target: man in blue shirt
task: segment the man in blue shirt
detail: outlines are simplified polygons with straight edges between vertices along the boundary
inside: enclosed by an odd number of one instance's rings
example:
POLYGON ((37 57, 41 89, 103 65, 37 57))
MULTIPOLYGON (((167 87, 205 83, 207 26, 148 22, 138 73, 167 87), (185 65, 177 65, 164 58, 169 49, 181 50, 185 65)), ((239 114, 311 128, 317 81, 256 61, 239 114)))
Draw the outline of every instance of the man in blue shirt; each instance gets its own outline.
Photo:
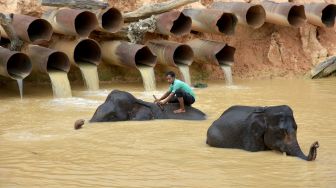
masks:
POLYGON ((195 95, 193 91, 189 85, 182 81, 175 78, 175 73, 172 71, 170 71, 166 73, 166 77, 167 81, 170 85, 169 90, 160 98, 155 100, 155 103, 157 103, 161 105, 168 103, 179 103, 180 107, 180 108, 174 111, 174 113, 181 113, 185 112, 185 105, 190 106, 195 102, 195 95))

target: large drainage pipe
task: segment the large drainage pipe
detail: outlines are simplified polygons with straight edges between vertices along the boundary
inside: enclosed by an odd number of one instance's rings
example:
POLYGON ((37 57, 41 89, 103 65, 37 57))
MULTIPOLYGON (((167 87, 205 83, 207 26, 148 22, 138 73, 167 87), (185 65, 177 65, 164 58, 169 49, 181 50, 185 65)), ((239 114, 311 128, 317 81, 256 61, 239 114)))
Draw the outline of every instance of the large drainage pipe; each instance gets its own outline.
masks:
POLYGON ((307 18, 308 22, 314 25, 324 27, 333 27, 335 23, 336 11, 336 5, 332 4, 324 3, 310 3, 304 5, 307 18))
POLYGON ((174 11, 167 12, 156 16, 156 28, 155 32, 166 35, 170 35, 181 36, 187 34, 189 34, 191 30, 192 22, 191 18, 187 16, 183 13, 179 11, 173 10, 174 11))
POLYGON ((119 10, 119 9, 112 7, 108 7, 110 8, 104 9, 102 10, 97 13, 96 13, 98 20, 99 26, 98 30, 106 31, 112 33, 114 33, 120 30, 124 23, 123 16, 122 18, 122 14, 119 10))
POLYGON ((70 69, 70 62, 68 57, 65 53, 55 50, 43 47, 36 45, 29 45, 26 53, 27 53, 29 57, 31 60, 33 66, 33 70, 37 72, 46 73, 46 74, 50 72, 51 71, 62 71, 68 73, 70 69))
POLYGON ((175 42, 163 40, 151 40, 146 43, 146 44, 150 49, 157 57, 158 59, 158 63, 164 65, 177 67, 177 65, 191 65, 193 61, 193 58, 194 54, 190 46, 183 44, 175 42))
POLYGON ((192 49, 195 55, 194 56, 194 61, 200 63, 209 63, 219 65, 229 65, 231 66, 234 62, 234 58, 235 48, 227 45, 227 44, 220 42, 199 39, 195 39, 188 42, 187 43, 192 49))
POLYGON ((225 13, 224 11, 212 9, 184 9, 182 12, 186 15, 192 18, 192 30, 200 32, 213 33, 221 34, 225 34, 229 35, 234 34, 235 29, 237 22, 237 18, 234 14, 230 13, 225 13))
POLYGON ((45 13, 42 17, 42 18, 46 19, 51 23, 55 33, 59 33, 60 34, 76 36, 85 37, 87 36, 94 30, 98 27, 98 21, 96 16, 93 12, 82 10, 73 9, 65 8, 61 8, 63 9, 51 10, 45 13))
POLYGON ((73 65, 78 66, 82 63, 85 64, 89 63, 97 65, 100 63, 101 55, 101 50, 100 46, 95 40, 89 39, 81 39, 77 40, 70 41, 66 40, 60 40, 49 46, 53 49, 63 52, 68 56, 70 61, 73 65))
POLYGON ((0 48, 0 74, 3 76, 14 79, 18 80, 22 80, 30 74, 32 70, 32 65, 28 56, 23 53, 14 51, 11 51, 5 48, 1 47, 0 48))
POLYGON ((147 46, 136 44, 131 43, 124 41, 103 41, 102 43, 101 41, 102 53, 102 58, 104 62, 114 65, 130 68, 138 68, 138 66, 144 65, 154 67, 156 63, 157 58, 151 51, 147 46))
MULTIPOLYGON (((29 43, 37 43, 43 41, 49 41, 52 35, 53 31, 51 24, 46 20, 34 17, 23 15, 18 14, 14 14, 13 17, 12 21, 12 25, 16 33, 20 39, 25 41, 29 43)), ((4 28, 0 27, 0 32, 2 36, 6 38, 8 37, 6 33, 3 29, 4 28)))
POLYGON ((257 28, 261 27, 264 23, 266 18, 266 13, 264 9, 261 5, 257 5, 249 3, 241 2, 215 2, 210 6, 212 9, 216 9, 221 10, 228 13, 232 13, 236 15, 238 19, 238 23, 240 24, 249 26, 253 28, 257 28))
POLYGON ((287 26, 291 26, 298 27, 305 23, 306 21, 304 6, 292 3, 278 3, 267 1, 262 1, 261 4, 264 8, 266 12, 266 22, 267 22, 279 25, 287 26))

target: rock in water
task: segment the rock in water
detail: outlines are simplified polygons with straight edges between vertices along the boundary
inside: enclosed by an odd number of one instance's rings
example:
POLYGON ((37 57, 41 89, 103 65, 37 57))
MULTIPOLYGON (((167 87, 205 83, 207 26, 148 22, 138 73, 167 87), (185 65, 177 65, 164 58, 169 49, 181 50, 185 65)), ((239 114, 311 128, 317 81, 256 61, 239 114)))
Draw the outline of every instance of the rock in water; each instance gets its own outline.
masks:
POLYGON ((316 67, 311 70, 311 78, 319 78, 326 77, 333 73, 336 69, 336 56, 334 56, 317 65, 316 67))

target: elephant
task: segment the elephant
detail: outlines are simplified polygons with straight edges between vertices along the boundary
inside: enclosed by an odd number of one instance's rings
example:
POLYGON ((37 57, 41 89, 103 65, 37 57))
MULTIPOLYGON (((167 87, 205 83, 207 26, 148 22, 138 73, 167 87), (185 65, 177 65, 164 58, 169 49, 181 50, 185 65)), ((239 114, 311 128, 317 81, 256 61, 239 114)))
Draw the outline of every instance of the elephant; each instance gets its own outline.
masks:
MULTIPOLYGON (((157 104, 149 102, 146 102, 136 98, 131 94, 125 91, 113 90, 107 97, 104 103, 98 107, 90 121, 91 122, 103 122, 126 121, 133 120, 138 121, 158 119, 172 119, 195 120, 205 120, 207 115, 197 109, 190 106, 185 106, 186 112, 184 113, 176 114, 172 111, 179 108, 179 104, 171 103, 161 106, 157 104)), ((75 122, 74 129, 80 129, 84 123, 84 120, 80 119, 75 122)))
POLYGON ((206 143, 210 146, 220 148, 232 148, 241 149, 253 152, 268 150, 275 150, 286 153, 288 155, 295 156, 308 161, 312 161, 316 159, 317 151, 319 145, 317 141, 311 145, 308 156, 304 155, 298 143, 296 135, 297 131, 297 125, 294 118, 292 109, 286 105, 264 107, 256 106, 240 106, 236 105, 231 107, 224 111, 222 115, 216 120, 212 124, 208 129, 206 143))

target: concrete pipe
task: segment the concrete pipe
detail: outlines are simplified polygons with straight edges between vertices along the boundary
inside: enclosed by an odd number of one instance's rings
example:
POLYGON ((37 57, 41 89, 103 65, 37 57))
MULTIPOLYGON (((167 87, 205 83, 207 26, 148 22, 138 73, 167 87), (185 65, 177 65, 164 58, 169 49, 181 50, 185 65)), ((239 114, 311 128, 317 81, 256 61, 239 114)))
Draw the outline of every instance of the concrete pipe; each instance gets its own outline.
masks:
POLYGON ((212 9, 185 9, 184 8, 183 13, 188 16, 191 17, 192 21, 192 30, 200 32, 213 33, 221 34, 225 34, 229 35, 234 34, 235 29, 237 22, 237 18, 234 14, 230 13, 225 13, 224 11, 212 9))
POLYGON ((332 4, 324 3, 310 3, 304 5, 307 18, 308 22, 314 25, 324 27, 333 27, 335 23, 336 11, 336 5, 332 4))
POLYGON ((55 33, 59 33, 60 34, 76 36, 85 37, 87 36, 94 30, 98 27, 98 21, 96 15, 92 12, 83 10, 65 8, 54 10, 52 10, 48 11, 41 17, 46 19, 51 23, 55 33))
POLYGON ((51 49, 43 47, 36 45, 29 45, 26 53, 29 57, 32 63, 33 67, 33 71, 44 73, 49 73, 49 72, 54 70, 66 72, 68 73, 70 69, 70 62, 68 57, 65 53, 51 49))
POLYGON ((187 65, 191 65, 193 61, 194 54, 190 46, 183 44, 175 42, 163 40, 151 40, 146 43, 146 44, 150 49, 157 57, 158 59, 158 63, 164 65, 177 67, 178 64, 187 65))
POLYGON ((238 19, 238 23, 240 24, 249 26, 253 28, 257 28, 261 27, 264 23, 266 19, 266 13, 264 9, 261 5, 257 5, 249 3, 241 2, 215 2, 210 6, 212 9, 216 9, 221 10, 228 13, 232 13, 236 15, 238 19))
MULTIPOLYGON (((13 28, 20 39, 26 42, 31 43, 37 43, 43 41, 49 41, 51 38, 53 31, 51 24, 46 20, 34 17, 23 15, 18 14, 14 14, 13 17, 12 24, 13 28)), ((0 27, 0 32, 2 36, 6 38, 8 37, 6 33, 3 29, 4 28, 0 27)))
POLYGON ((5 48, 1 47, 0 48, 0 74, 3 76, 14 79, 23 79, 29 75, 31 73, 32 69, 32 65, 28 56, 23 53, 14 51, 11 51, 5 48))
POLYGON ((131 43, 124 41, 103 41, 102 43, 101 41, 102 51, 102 57, 104 62, 114 65, 131 68, 136 68, 141 65, 144 65, 154 67, 156 63, 157 58, 151 51, 147 46, 136 44, 131 43))
POLYGON ((187 16, 179 11, 174 10, 169 12, 168 12, 160 14, 161 15, 156 16, 156 31, 154 32, 166 35, 170 35, 181 36, 187 34, 189 34, 191 30, 192 22, 191 18, 187 16))
POLYGON ((266 12, 266 22, 267 22, 279 25, 299 27, 300 26, 306 22, 306 17, 304 7, 305 6, 292 3, 278 3, 267 1, 262 1, 261 4, 264 8, 266 12))
POLYGON ((200 63, 209 63, 219 65, 229 65, 231 66, 234 62, 234 58, 235 48, 227 45, 227 44, 220 42, 199 39, 195 39, 188 42, 187 43, 192 49, 195 55, 194 56, 194 61, 200 63))
POLYGON ((85 64, 89 63, 97 65, 100 63, 101 57, 101 50, 100 46, 95 40, 89 39, 80 39, 78 40, 69 41, 67 40, 60 40, 51 45, 50 48, 63 52, 68 56, 70 61, 73 65, 77 66, 82 63, 85 64))
POLYGON ((96 15, 97 15, 99 25, 98 30, 106 31, 112 33, 114 33, 120 30, 124 23, 123 19, 122 14, 119 10, 119 9, 113 7, 109 7, 109 8, 99 11, 96 15))

